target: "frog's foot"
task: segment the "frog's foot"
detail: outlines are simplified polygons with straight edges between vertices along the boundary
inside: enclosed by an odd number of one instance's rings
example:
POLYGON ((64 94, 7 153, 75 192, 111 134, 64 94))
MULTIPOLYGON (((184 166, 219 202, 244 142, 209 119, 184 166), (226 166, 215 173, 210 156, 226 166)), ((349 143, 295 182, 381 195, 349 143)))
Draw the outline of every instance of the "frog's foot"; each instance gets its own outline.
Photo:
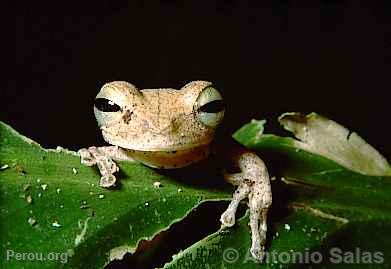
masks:
POLYGON ((249 203, 248 203, 250 214, 250 220, 249 224, 251 229, 252 243, 250 251, 252 255, 256 260, 261 261, 263 260, 265 253, 265 248, 267 228, 267 213, 271 203, 271 196, 268 191, 262 192, 263 186, 262 182, 257 182, 250 180, 244 180, 238 187, 236 191, 234 192, 232 200, 225 212, 221 216, 222 227, 229 227, 235 225, 235 214, 240 201, 248 197, 249 203))
POLYGON ((250 213, 250 220, 249 225, 251 229, 251 234, 252 242, 250 251, 253 257, 258 261, 262 261, 265 254, 265 248, 267 228, 267 214, 272 202, 272 196, 269 178, 265 165, 255 154, 246 153, 239 160, 239 165, 242 171, 241 173, 229 174, 224 172, 224 176, 227 181, 232 184, 238 186, 237 190, 233 193, 233 198, 227 209, 221 216, 221 222, 223 227, 229 227, 235 224, 235 214, 240 201, 248 197, 248 205, 250 213))
POLYGON ((119 169, 115 162, 112 159, 108 153, 107 150, 108 147, 96 148, 98 147, 90 147, 87 149, 81 149, 77 152, 81 155, 81 163, 85 165, 90 166, 97 165, 101 175, 100 186, 107 188, 115 185, 116 179, 114 175, 119 169))

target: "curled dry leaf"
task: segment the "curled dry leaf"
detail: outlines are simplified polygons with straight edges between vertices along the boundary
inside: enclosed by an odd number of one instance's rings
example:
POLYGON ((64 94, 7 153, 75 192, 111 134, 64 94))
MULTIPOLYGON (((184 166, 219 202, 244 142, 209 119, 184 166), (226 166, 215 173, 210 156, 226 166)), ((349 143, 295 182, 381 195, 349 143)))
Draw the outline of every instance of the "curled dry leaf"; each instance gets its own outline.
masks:
POLYGON ((285 129, 292 132, 298 140, 293 140, 296 147, 325 157, 332 160, 345 167, 357 172, 368 175, 391 175, 391 171, 390 166, 386 159, 374 148, 370 145, 356 133, 349 130, 336 122, 314 113, 306 115, 299 113, 285 113, 279 117, 279 121, 285 129))

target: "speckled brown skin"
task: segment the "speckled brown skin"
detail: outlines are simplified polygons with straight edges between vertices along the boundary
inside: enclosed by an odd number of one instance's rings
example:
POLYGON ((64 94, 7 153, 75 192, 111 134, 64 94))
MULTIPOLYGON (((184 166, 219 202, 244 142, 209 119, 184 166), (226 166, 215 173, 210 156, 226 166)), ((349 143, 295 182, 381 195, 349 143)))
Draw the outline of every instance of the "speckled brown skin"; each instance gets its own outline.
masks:
POLYGON ((187 84, 179 91, 172 89, 154 89, 137 90, 135 86, 129 83, 116 81, 104 85, 96 97, 108 99, 121 107, 120 111, 105 113, 94 108, 95 115, 101 128, 104 139, 114 146, 100 147, 91 147, 79 150, 82 163, 86 165, 97 165, 102 176, 99 186, 106 187, 114 186, 116 180, 114 173, 118 171, 118 167, 114 161, 137 161, 152 167, 169 169, 183 167, 207 158, 212 151, 216 156, 220 156, 229 167, 236 167, 239 173, 230 173, 224 172, 224 177, 227 182, 237 187, 232 200, 226 211, 221 216, 222 227, 229 227, 235 224, 235 214, 240 201, 248 197, 248 204, 250 211, 250 224, 252 236, 251 254, 257 260, 263 260, 267 226, 266 223, 267 213, 272 202, 271 190, 269 176, 264 162, 254 153, 244 148, 231 140, 214 139, 215 130, 222 117, 223 112, 215 113, 216 125, 206 125, 199 118, 198 102, 220 100, 221 95, 214 93, 200 97, 211 83, 204 81, 194 81, 187 84))

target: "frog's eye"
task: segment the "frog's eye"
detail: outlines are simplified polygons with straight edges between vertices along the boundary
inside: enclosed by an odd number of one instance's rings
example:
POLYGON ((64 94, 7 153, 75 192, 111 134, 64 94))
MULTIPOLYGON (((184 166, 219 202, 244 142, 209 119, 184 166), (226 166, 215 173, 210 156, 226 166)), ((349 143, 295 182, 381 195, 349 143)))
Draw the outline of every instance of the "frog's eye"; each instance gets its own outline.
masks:
POLYGON ((111 100, 104 98, 98 98, 96 99, 95 100, 94 105, 99 111, 106 112, 117 112, 121 110, 120 106, 116 104, 111 100))
POLYGON ((215 88, 211 87, 206 87, 200 94, 197 99, 195 106, 197 118, 204 124, 210 127, 215 127, 222 121, 224 114, 224 105, 223 100, 221 95, 215 88))
POLYGON ((105 98, 99 98, 99 97, 95 99, 94 106, 94 113, 99 126, 105 125, 108 124, 113 121, 117 121, 121 116, 121 107, 113 101, 109 99, 105 98))

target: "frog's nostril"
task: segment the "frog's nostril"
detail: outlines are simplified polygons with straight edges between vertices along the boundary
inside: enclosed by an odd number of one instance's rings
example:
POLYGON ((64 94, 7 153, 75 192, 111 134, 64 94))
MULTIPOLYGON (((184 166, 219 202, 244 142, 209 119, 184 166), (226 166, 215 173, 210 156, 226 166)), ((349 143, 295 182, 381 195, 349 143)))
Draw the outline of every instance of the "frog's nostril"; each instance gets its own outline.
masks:
POLYGON ((133 111, 127 110, 126 109, 122 117, 122 118, 125 124, 129 124, 129 123, 131 120, 133 115, 133 111))
POLYGON ((170 133, 175 132, 178 128, 177 124, 173 121, 169 120, 171 121, 166 121, 160 125, 158 133, 162 135, 166 135, 170 133))

